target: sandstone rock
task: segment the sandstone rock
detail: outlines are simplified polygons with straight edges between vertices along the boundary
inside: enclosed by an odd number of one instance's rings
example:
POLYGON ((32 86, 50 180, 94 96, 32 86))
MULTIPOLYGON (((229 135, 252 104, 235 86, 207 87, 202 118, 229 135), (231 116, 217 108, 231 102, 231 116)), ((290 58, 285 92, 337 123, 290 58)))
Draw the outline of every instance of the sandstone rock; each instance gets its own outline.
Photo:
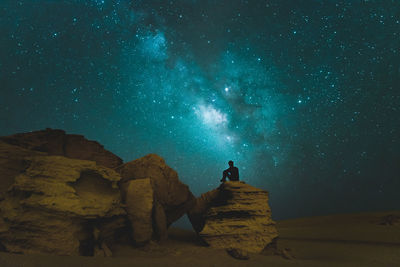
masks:
POLYGON ((103 245, 100 247, 96 247, 94 251, 94 255, 92 256, 99 257, 112 257, 112 253, 110 249, 109 249, 107 245, 103 245))
POLYGON ((154 198, 150 178, 145 179, 131 180, 127 182, 126 197, 126 210, 130 221, 132 226, 132 236, 135 242, 140 244, 141 243, 149 241, 151 239, 153 231, 152 224, 152 218, 153 202, 154 198))
MULTIPOLYGON (((98 165, 93 161, 71 159, 60 156, 50 156, 36 155, 23 158, 25 171, 16 176, 0 204, 0 241, 7 251, 21 253, 51 253, 61 255, 92 255, 96 241, 94 237, 94 229, 97 224, 101 225, 103 219, 110 219, 114 216, 119 216, 126 213, 121 207, 120 194, 117 183, 120 179, 119 174, 112 170, 98 165)), ((17 150, 21 153, 28 153, 26 150, 17 150)))
POLYGON ((177 173, 173 169, 166 165, 164 160, 156 154, 150 154, 146 156, 124 164, 116 168, 116 171, 120 173, 122 178, 120 185, 124 201, 125 199, 128 204, 126 192, 130 180, 146 179, 150 178, 155 200, 154 205, 156 205, 154 209, 153 224, 155 226, 154 232, 156 239, 161 239, 165 238, 167 227, 183 215, 193 206, 195 199, 188 187, 188 186, 179 181, 177 173))
POLYGON ((0 141, 0 201, 8 189, 14 182, 16 176, 23 172, 29 166, 29 162, 25 159, 32 156, 45 155, 45 153, 35 151, 31 151, 20 147, 11 145, 4 142, 0 141))
POLYGON ((201 238, 212 247, 227 249, 237 249, 252 253, 259 253, 278 236, 274 221, 271 218, 271 211, 268 204, 268 192, 238 181, 232 182, 233 181, 224 183, 217 189, 204 194, 198 199, 195 207, 188 214, 194 228, 201 238))
POLYGON ((25 133, 20 133, 4 137, 0 137, 0 141, 27 149, 37 151, 45 152, 51 155, 59 155, 71 158, 96 161, 98 165, 100 165, 111 168, 115 168, 123 163, 120 158, 109 151, 105 150, 103 146, 97 142, 88 140, 81 135, 67 134, 62 130, 48 128, 44 130, 25 133))

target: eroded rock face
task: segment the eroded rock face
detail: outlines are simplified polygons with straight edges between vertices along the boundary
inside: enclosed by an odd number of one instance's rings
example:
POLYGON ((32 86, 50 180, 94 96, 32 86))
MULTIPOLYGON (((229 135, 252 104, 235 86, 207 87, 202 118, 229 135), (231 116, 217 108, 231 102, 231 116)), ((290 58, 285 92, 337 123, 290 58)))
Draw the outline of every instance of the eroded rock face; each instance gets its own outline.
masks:
POLYGON ((0 200, 4 195, 7 191, 10 186, 14 183, 15 177, 23 172, 29 166, 29 162, 24 158, 35 156, 42 156, 47 154, 35 151, 34 151, 11 145, 4 142, 0 141, 0 200))
MULTIPOLYGON (((117 183, 120 179, 119 174, 112 170, 98 165, 93 161, 79 160, 58 156, 35 155, 28 157, 23 157, 25 171, 16 176, 0 204, 0 241, 7 251, 22 253, 51 253, 61 255, 92 255, 96 245, 95 230, 101 228, 104 220, 124 215, 125 211, 121 207, 121 199, 117 183)), ((97 233, 96 236, 104 236, 106 235, 97 233)), ((30 151, 22 151, 28 154, 30 151)))
POLYGON ((188 186, 179 181, 176 171, 169 167, 162 158, 154 154, 150 154, 146 156, 119 166, 115 171, 119 172, 122 178, 120 185, 123 197, 126 201, 127 205, 127 209, 129 209, 129 201, 127 193, 131 180, 149 179, 154 193, 153 212, 152 221, 153 219, 153 230, 154 236, 158 239, 162 239, 166 237, 167 227, 182 216, 194 205, 195 199, 188 186))
POLYGON ((256 253, 260 252, 278 236, 274 221, 271 218, 271 211, 268 202, 268 192, 251 186, 239 181, 223 183, 220 187, 204 194, 197 199, 195 207, 188 214, 189 218, 195 230, 204 241, 212 247, 227 249, 238 249, 249 252, 256 253))
POLYGON ((99 165, 110 168, 114 168, 122 164, 122 159, 107 150, 105 150, 103 146, 97 142, 88 140, 82 135, 66 134, 64 130, 52 129, 47 128, 46 130, 15 134, 10 136, 0 137, 0 141, 27 149, 36 151, 45 152, 50 155, 59 155, 71 158, 96 161, 95 162, 99 165))

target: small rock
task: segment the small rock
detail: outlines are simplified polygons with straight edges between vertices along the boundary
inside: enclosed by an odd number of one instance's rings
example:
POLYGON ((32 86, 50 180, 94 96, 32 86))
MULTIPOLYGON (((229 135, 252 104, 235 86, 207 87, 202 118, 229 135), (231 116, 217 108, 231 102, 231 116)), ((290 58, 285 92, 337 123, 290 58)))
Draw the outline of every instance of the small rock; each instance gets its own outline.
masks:
POLYGON ((180 250, 175 250, 173 253, 174 256, 178 256, 182 255, 182 251, 180 250))
POLYGON ((280 251, 282 257, 289 260, 293 260, 295 258, 290 254, 289 250, 290 252, 290 249, 284 248, 284 249, 280 251))
POLYGON ((108 257, 112 257, 112 252, 108 246, 104 243, 101 245, 102 250, 103 248, 104 254, 107 258, 108 257))
POLYGON ((245 251, 241 249, 235 248, 231 248, 226 250, 229 255, 236 259, 243 260, 249 260, 250 257, 249 256, 248 252, 245 251))
POLYGON ((397 216, 393 214, 389 214, 381 218, 380 225, 386 225, 390 226, 400 224, 400 216, 397 216))

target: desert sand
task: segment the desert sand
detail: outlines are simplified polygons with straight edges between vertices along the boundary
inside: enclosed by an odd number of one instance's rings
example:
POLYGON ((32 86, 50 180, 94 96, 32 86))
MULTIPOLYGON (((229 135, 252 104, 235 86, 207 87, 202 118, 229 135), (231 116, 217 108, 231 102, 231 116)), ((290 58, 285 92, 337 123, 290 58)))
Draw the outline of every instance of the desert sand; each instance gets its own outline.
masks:
POLYGON ((0 266, 75 266, 170 266, 400 266, 400 211, 382 212, 335 215, 303 218, 287 220, 277 222, 277 227, 279 232, 278 249, 288 251, 283 255, 275 255, 270 251, 260 254, 250 254, 250 260, 237 260, 228 255, 224 250, 217 250, 204 246, 193 231, 174 228, 169 229, 169 238, 159 244, 154 243, 142 248, 136 248, 126 245, 121 245, 113 248, 113 257, 99 257, 36 255, 21 255, 2 252, 0 256, 0 266))

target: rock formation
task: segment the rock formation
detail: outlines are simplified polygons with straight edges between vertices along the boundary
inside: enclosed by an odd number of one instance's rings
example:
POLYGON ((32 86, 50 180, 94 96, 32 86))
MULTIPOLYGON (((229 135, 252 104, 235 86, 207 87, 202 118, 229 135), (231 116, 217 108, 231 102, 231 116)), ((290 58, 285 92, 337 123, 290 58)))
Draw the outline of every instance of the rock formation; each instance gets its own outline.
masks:
POLYGON ((59 155, 71 158, 95 161, 98 164, 110 168, 115 168, 123 163, 120 158, 109 151, 105 150, 103 146, 97 142, 88 140, 81 135, 67 134, 62 130, 48 128, 45 130, 15 134, 10 136, 0 137, 0 141, 27 149, 37 151, 45 152, 50 155, 59 155))
POLYGON ((162 158, 154 154, 123 164, 121 159, 106 150, 98 142, 90 141, 79 135, 70 135, 61 130, 46 130, 14 135, 0 138, 0 247, 10 252, 25 253, 49 253, 61 255, 111 255, 110 246, 119 232, 131 237, 138 244, 145 244, 151 240, 161 240, 167 237, 167 230, 170 225, 187 212, 194 228, 207 243, 216 248, 226 248, 229 253, 240 259, 247 259, 249 252, 259 252, 277 237, 277 233, 268 204, 268 193, 241 182, 228 182, 196 199, 187 186, 180 181, 176 172, 166 164, 162 158))
POLYGON ((5 249, 10 252, 27 253, 51 253, 61 255, 93 255, 96 246, 106 248, 104 243, 99 244, 98 238, 103 241, 111 235, 103 230, 105 225, 113 218, 126 214, 121 207, 120 193, 117 184, 120 179, 120 175, 111 169, 99 166, 93 161, 71 159, 61 156, 48 156, 42 153, 7 144, 0 141, 0 170, 7 170, 0 173, 0 179, 4 193, 0 202, 0 242, 5 249))
POLYGON ((271 211, 268 204, 268 192, 254 187, 239 181, 235 182, 224 182, 220 187, 204 194, 196 200, 196 205, 188 214, 190 220, 195 230, 204 241, 212 247, 233 250, 240 250, 244 252, 259 253, 278 236, 274 221, 271 218, 271 211))
MULTIPOLYGON (((116 171, 120 173, 122 178, 120 185, 123 198, 126 201, 128 214, 131 217, 135 217, 136 208, 132 208, 138 197, 133 196, 140 193, 146 200, 145 206, 149 205, 150 198, 145 188, 149 188, 149 183, 153 191, 154 197, 152 205, 152 214, 153 236, 157 239, 162 239, 166 237, 166 232, 168 227, 188 211, 195 204, 195 199, 188 187, 188 186, 179 181, 177 173, 173 169, 166 165, 164 160, 156 154, 150 154, 146 156, 119 166, 116 171), (149 181, 139 183, 136 181, 141 179, 149 181)), ((147 228, 139 239, 136 239, 139 234, 134 232, 134 240, 140 243, 146 240, 141 237, 147 236, 148 241, 150 236, 147 228)), ((135 224, 131 227, 135 228, 135 224)))

